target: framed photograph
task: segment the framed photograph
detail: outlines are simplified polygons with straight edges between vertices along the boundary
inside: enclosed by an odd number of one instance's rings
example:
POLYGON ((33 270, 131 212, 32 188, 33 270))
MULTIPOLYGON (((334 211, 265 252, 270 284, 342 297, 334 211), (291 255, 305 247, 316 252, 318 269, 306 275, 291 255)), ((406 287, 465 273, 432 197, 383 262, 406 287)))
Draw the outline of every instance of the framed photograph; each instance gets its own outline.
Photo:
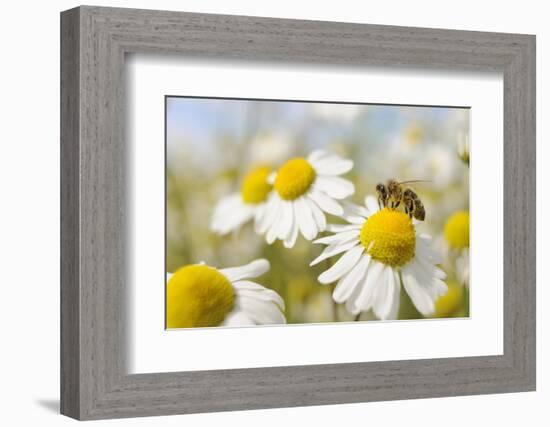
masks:
POLYGON ((367 25, 83 6, 61 13, 61 250, 61 412, 81 420, 329 404, 535 390, 535 36, 527 35, 367 25))

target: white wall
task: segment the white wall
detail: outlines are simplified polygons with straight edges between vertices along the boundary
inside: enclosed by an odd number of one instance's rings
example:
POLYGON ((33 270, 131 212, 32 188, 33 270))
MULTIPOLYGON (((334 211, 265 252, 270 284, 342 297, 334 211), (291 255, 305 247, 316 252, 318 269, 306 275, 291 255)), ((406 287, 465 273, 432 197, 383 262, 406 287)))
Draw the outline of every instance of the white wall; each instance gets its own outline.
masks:
MULTIPOLYGON (((12 1, 3 3, 1 26, 2 54, 0 88, 1 111, 0 128, 0 246, 1 250, 0 287, 0 308, 2 339, 0 355, 3 368, 0 378, 1 409, 0 418, 3 425, 65 425, 72 421, 57 414, 58 397, 59 259, 59 11, 76 6, 79 2, 58 0, 47 2, 12 1)), ((538 196, 539 264, 543 265, 549 256, 547 216, 550 169, 543 166, 550 160, 548 144, 542 143, 550 137, 548 124, 542 121, 550 115, 548 84, 550 72, 550 30, 542 1, 528 0, 510 2, 470 0, 455 2, 409 0, 376 2, 343 0, 333 2, 284 0, 260 1, 256 0, 120 1, 95 1, 99 5, 311 19, 537 34, 538 76, 538 196)), ((285 409, 112 421, 109 425, 167 425, 212 426, 238 424, 244 426, 293 426, 307 423, 316 426, 337 426, 343 424, 399 426, 464 426, 470 423, 509 426, 521 425, 540 426, 549 425, 550 375, 547 362, 550 339, 547 326, 550 320, 548 274, 541 266, 538 270, 538 393, 528 393, 285 409)))

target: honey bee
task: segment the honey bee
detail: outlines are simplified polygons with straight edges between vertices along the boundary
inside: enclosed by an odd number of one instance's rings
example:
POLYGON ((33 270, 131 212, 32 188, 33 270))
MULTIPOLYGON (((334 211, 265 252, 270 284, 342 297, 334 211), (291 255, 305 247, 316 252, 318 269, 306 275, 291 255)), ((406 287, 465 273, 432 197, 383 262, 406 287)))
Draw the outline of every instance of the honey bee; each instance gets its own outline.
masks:
POLYGON ((425 210, 424 206, 422 202, 415 192, 409 188, 406 188, 403 193, 403 199, 405 206, 405 211, 411 218, 413 217, 420 221, 424 221, 425 217, 425 210))
POLYGON ((378 194, 378 202, 381 207, 388 207, 391 209, 397 209, 402 202, 403 204, 405 212, 410 218, 414 218, 423 222, 425 218, 425 209, 423 203, 414 191, 403 185, 415 182, 428 182, 424 180, 412 180, 399 182, 394 179, 389 179, 386 184, 380 183, 376 185, 376 190, 378 194))

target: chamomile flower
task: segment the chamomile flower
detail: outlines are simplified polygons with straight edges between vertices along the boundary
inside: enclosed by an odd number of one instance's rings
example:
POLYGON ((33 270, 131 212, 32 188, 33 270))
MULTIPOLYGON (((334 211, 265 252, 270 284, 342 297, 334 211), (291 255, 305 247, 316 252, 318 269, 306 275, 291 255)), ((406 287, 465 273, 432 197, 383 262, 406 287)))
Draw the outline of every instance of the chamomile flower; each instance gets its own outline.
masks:
POLYGON ((257 220, 257 233, 266 234, 266 241, 270 244, 279 239, 283 241, 285 247, 290 248, 294 247, 299 231, 307 241, 314 239, 318 233, 326 229, 326 222, 325 213, 336 215, 343 215, 343 208, 338 201, 347 197, 354 193, 354 185, 349 181, 339 176, 351 170, 353 162, 322 150, 314 151, 306 158, 294 158, 283 164, 275 174, 270 177, 274 190, 270 195, 266 208, 257 220))
POLYGON ((266 166, 260 166, 251 170, 244 178, 241 185, 240 192, 232 194, 221 199, 216 206, 211 221, 211 230, 220 235, 224 235, 236 230, 253 219, 257 219, 263 214, 268 196, 272 189, 272 185, 267 180, 271 172, 270 168, 266 166))
POLYGON ((364 207, 345 202, 343 217, 350 223, 345 225, 330 225, 327 230, 336 233, 313 242, 327 245, 323 252, 310 265, 315 265, 324 260, 339 254, 343 253, 336 263, 318 277, 318 281, 323 284, 337 283, 333 293, 334 302, 346 304, 346 308, 353 316, 372 309, 377 318, 384 319, 396 319, 399 306, 400 288, 402 284, 418 311, 426 316, 434 314, 436 299, 447 292, 447 286, 443 281, 445 273, 436 266, 440 261, 439 257, 430 247, 430 237, 416 232, 415 225, 408 215, 403 212, 386 208, 380 209, 375 197, 367 197, 364 207))
POLYGON ((470 273, 469 262, 469 245, 470 241, 469 230, 469 213, 466 211, 457 211, 448 218, 444 228, 444 235, 447 246, 447 255, 455 271, 455 274, 460 284, 468 286, 470 273))
POLYGON ((250 280, 263 274, 269 270, 270 264, 266 259, 258 259, 244 266, 220 269, 203 264, 195 264, 182 267, 172 274, 168 274, 166 292, 166 319, 168 328, 176 328, 281 324, 287 323, 283 313, 285 306, 283 300, 276 292, 250 280))

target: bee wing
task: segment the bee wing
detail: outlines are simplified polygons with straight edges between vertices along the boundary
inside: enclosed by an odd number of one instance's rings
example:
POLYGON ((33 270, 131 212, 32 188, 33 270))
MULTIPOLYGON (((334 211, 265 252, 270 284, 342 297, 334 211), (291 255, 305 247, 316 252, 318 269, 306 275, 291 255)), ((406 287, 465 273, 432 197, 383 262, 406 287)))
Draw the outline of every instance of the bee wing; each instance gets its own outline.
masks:
POLYGON ((408 180, 404 181, 401 181, 397 183, 401 185, 403 184, 418 183, 424 183, 433 182, 430 180, 408 180))

